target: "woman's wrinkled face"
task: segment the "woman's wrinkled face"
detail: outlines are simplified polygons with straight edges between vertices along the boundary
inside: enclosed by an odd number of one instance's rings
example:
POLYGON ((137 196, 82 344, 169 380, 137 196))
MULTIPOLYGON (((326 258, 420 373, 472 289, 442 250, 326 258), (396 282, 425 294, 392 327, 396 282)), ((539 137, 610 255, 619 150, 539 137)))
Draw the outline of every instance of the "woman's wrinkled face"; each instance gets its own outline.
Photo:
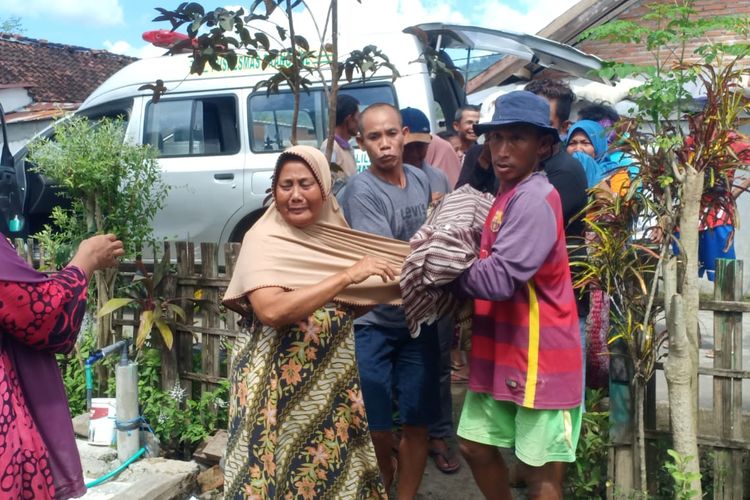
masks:
POLYGON ((568 139, 567 152, 572 155, 574 152, 579 151, 595 159, 596 159, 595 149, 589 137, 581 130, 576 130, 572 136, 568 139))
POLYGON ((298 228, 303 228, 315 223, 320 215, 323 204, 323 195, 319 184, 307 164, 299 160, 289 160, 279 169, 275 192, 275 200, 276 206, 282 217, 289 224, 298 228))

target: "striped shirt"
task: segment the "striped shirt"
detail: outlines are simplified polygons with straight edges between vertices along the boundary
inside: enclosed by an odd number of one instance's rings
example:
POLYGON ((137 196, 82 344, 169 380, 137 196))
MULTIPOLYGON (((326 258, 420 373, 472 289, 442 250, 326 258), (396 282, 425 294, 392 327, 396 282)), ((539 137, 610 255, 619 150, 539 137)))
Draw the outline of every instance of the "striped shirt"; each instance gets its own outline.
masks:
POLYGON ((452 282, 475 261, 479 252, 479 243, 484 223, 494 200, 493 196, 476 190, 467 184, 446 195, 443 200, 432 212, 425 223, 410 240, 411 251, 402 268, 400 284, 408 329, 414 338, 419 334, 421 322, 431 323, 448 314, 455 314, 461 309, 461 302, 443 286, 452 282))
POLYGON ((469 388, 476 392, 488 393, 496 399, 535 409, 566 409, 580 405, 582 393, 582 359, 578 320, 567 255, 559 194, 541 173, 535 173, 510 190, 498 196, 485 222, 480 249, 480 257, 458 280, 460 291, 475 298, 469 388))

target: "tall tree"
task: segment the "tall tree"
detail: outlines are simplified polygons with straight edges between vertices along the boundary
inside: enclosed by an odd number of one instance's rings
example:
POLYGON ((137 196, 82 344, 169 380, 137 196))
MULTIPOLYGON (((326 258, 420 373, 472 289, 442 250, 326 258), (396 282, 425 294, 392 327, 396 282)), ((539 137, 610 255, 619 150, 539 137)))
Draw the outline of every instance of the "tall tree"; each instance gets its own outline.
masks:
POLYGON ((749 25, 747 18, 735 17, 699 18, 692 1, 647 4, 648 13, 638 22, 616 20, 589 31, 583 36, 643 46, 653 55, 654 65, 645 66, 611 63, 603 71, 605 77, 636 76, 644 82, 631 97, 637 104, 635 124, 642 134, 627 140, 641 169, 626 198, 639 201, 640 221, 646 230, 663 236, 655 270, 642 285, 650 290, 647 309, 630 308, 617 312, 621 319, 640 313, 639 327, 632 330, 628 349, 635 367, 634 392, 639 449, 634 454, 639 489, 644 490, 646 478, 643 427, 643 387, 652 374, 657 345, 654 336, 652 302, 659 275, 663 277, 664 303, 667 318, 669 347, 665 368, 668 387, 674 449, 683 457, 690 457, 686 472, 691 476, 691 490, 700 498, 701 494, 697 441, 697 396, 699 343, 697 312, 699 307, 698 258, 698 236, 700 223, 710 204, 721 204, 733 211, 733 196, 706 196, 718 190, 731 192, 734 169, 744 167, 730 146, 740 113, 748 110, 748 103, 740 90, 742 80, 750 73, 737 63, 750 52, 748 43, 725 44, 711 40, 711 32, 735 32, 746 39, 749 25), (686 88, 690 85, 704 89, 706 103, 700 115, 687 114, 692 97, 686 88), (682 124, 687 118, 692 132, 688 141, 682 124), (696 40, 708 40, 695 50, 689 49, 696 40), (670 253, 672 243, 679 247, 679 255, 670 253), (679 229, 679 240, 673 236, 679 229))
POLYGON ((173 31, 187 25, 188 38, 170 48, 169 53, 176 53, 187 49, 192 51, 193 59, 190 72, 200 74, 207 64, 215 70, 222 70, 220 60, 224 59, 231 70, 237 65, 239 49, 249 56, 262 58, 262 69, 272 66, 278 71, 270 77, 258 83, 254 89, 264 88, 269 92, 276 92, 283 86, 287 86, 294 95, 291 143, 296 144, 300 94, 308 89, 314 76, 322 84, 328 101, 328 141, 327 158, 331 157, 335 124, 336 104, 339 82, 343 78, 352 83, 357 72, 363 81, 385 67, 390 71, 393 79, 400 76, 385 54, 372 44, 351 52, 339 62, 338 37, 338 0, 329 0, 322 32, 311 8, 305 0, 254 0, 247 15, 242 7, 234 12, 220 7, 207 12, 200 3, 184 3, 172 11, 157 7, 160 14, 154 21, 169 21, 173 31), (296 32, 296 17, 304 14, 310 15, 319 40, 313 51, 308 39, 296 32), (275 22, 274 12, 284 12, 282 23, 275 22), (330 41, 327 35, 331 26, 330 41))

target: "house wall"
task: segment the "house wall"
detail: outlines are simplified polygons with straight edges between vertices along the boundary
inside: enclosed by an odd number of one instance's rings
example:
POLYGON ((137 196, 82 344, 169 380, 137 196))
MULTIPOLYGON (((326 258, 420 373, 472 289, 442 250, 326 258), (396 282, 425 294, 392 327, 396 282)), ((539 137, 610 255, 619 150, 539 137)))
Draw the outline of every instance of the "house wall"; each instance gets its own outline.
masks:
MULTIPOLYGON (((596 55, 602 59, 641 65, 654 65, 654 56, 647 51, 645 47, 633 44, 613 43, 606 41, 591 41, 587 40, 575 45, 581 50, 596 55)), ((697 18, 707 18, 719 16, 750 14, 750 0, 739 0, 731 2, 724 0, 695 0, 694 7, 698 12, 697 18)), ((623 12, 617 19, 633 21, 645 25, 656 26, 655 22, 647 22, 643 20, 643 16, 648 13, 645 4, 662 4, 673 3, 674 0, 657 0, 648 2, 641 1, 623 12)), ((711 32, 707 35, 713 40, 727 43, 741 39, 736 35, 731 35, 720 32, 711 32)), ((691 55, 695 48, 705 43, 705 40, 696 40, 688 45, 686 53, 691 55)))
POLYGON ((32 103, 32 100, 25 88, 15 88, 10 88, 0 89, 0 102, 6 114, 22 108, 32 103))
POLYGON ((28 144, 32 138, 52 125, 53 120, 48 119, 31 121, 8 124, 9 148, 13 155, 28 144))

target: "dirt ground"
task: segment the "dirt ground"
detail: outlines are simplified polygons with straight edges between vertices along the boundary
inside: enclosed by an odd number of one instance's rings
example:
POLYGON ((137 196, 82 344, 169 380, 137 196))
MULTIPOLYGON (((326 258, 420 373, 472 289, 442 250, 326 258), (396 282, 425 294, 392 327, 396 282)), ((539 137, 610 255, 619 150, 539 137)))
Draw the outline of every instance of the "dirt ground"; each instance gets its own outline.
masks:
MULTIPOLYGON (((477 487, 468 466, 458 451, 456 441, 448 444, 455 450, 461 462, 461 468, 454 474, 445 474, 439 471, 435 466, 431 457, 428 461, 419 492, 416 498, 422 500, 426 499, 443 500, 483 500, 483 496, 477 487)), ((457 424, 467 384, 454 384, 452 388, 453 402, 453 416, 454 426, 457 424)), ((523 490, 514 490, 514 499, 527 499, 523 490)), ((507 456, 506 461, 513 458, 507 456)))

